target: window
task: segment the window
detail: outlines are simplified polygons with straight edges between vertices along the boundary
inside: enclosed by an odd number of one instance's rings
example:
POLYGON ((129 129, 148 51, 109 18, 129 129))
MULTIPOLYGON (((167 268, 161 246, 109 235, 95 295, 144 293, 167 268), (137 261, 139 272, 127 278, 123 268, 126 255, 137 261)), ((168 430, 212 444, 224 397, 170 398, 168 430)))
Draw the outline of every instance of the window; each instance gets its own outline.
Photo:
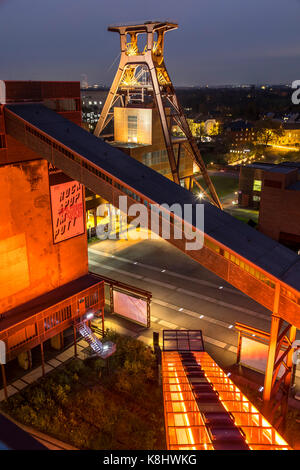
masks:
POLYGON ((151 159, 152 155, 151 152, 149 152, 145 154, 142 157, 142 162, 144 165, 151 166, 151 159))
POLYGON ((253 190, 256 191, 261 191, 262 181, 260 180, 254 180, 253 185, 253 190))
POLYGON ((4 135, 0 135, 0 148, 5 148, 5 137, 4 135))
POLYGON ((253 198, 254 203, 255 202, 259 202, 260 200, 260 196, 258 196, 254 195, 253 198))
POLYGON ((207 239, 205 239, 205 246, 206 246, 211 249, 211 250, 216 252, 220 254, 220 247, 209 240, 207 239))
POLYGON ((137 142, 137 116, 129 115, 128 116, 128 142, 137 142))
POLYGON ((236 256, 221 248, 216 244, 205 238, 205 246, 223 256, 228 260, 235 264, 248 273, 262 282, 266 284, 272 288, 276 288, 274 282, 269 279, 261 272, 257 270, 240 259, 236 256))

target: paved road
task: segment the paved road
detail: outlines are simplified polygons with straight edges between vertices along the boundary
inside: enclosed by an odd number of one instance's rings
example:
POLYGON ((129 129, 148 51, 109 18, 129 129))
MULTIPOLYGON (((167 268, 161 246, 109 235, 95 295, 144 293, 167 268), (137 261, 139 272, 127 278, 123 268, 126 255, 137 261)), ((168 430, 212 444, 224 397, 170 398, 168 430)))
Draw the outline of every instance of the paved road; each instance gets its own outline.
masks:
POLYGON ((234 323, 237 321, 269 331, 270 325, 270 312, 262 307, 186 256, 163 240, 145 240, 137 242, 127 241, 111 241, 107 240, 89 246, 89 262, 91 270, 107 276, 151 291, 153 295, 152 312, 152 321, 162 324, 167 328, 172 326, 188 328, 200 328, 211 344, 231 352, 233 363, 237 342, 237 334, 234 329, 234 323))
POLYGON ((152 329, 141 333, 150 341, 153 331, 177 328, 202 329, 207 349, 223 367, 227 367, 236 363, 237 335, 234 326, 236 321, 270 332, 270 312, 266 309, 234 288, 162 239, 156 240, 128 241, 124 240, 105 240, 89 246, 89 260, 90 270, 104 275, 151 291, 153 296, 151 311, 152 329))

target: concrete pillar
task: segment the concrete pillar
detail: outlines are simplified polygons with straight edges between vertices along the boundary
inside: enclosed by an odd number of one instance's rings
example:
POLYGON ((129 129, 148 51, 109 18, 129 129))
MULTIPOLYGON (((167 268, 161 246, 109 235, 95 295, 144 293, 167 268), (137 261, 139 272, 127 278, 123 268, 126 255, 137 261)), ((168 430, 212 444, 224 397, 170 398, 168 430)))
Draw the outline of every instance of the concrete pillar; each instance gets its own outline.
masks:
POLYGON ((94 225, 95 229, 97 226, 97 212, 96 208, 94 209, 93 210, 94 225))
POLYGON ((6 401, 8 398, 7 388, 7 384, 6 377, 5 368, 4 364, 1 363, 2 378, 3 382, 4 394, 6 401))
POLYGON ((18 363, 21 368, 25 370, 27 370, 31 368, 32 366, 32 355, 30 349, 29 351, 25 351, 19 354, 18 357, 18 363))
POLYGON ((61 333, 51 338, 50 341, 51 346, 53 349, 60 350, 63 348, 64 344, 63 332, 61 332, 61 333))

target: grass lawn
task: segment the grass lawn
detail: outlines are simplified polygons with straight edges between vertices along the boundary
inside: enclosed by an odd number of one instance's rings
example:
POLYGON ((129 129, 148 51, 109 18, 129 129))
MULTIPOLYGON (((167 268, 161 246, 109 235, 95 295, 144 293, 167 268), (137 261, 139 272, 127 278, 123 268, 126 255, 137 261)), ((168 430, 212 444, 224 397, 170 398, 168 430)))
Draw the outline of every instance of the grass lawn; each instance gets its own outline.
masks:
POLYGON ((162 393, 157 380, 156 361, 151 349, 138 340, 110 332, 108 339, 117 343, 117 352, 109 358, 108 363, 99 358, 89 358, 83 361, 74 358, 69 362, 28 387, 1 404, 2 409, 21 423, 28 425, 81 449, 131 450, 140 449, 165 449, 164 417, 162 393))
POLYGON ((241 221, 246 224, 248 224, 249 218, 244 217, 235 215, 234 213, 230 214, 237 219, 241 221))
MULTIPOLYGON (((234 192, 238 190, 238 186, 239 182, 237 178, 223 174, 225 175, 212 175, 211 178, 212 182, 214 185, 216 189, 218 196, 221 198, 225 197, 234 192)), ((206 185, 202 177, 198 179, 198 180, 201 185, 205 190, 206 185)), ((199 192, 199 187, 198 189, 195 185, 195 192, 199 192)))

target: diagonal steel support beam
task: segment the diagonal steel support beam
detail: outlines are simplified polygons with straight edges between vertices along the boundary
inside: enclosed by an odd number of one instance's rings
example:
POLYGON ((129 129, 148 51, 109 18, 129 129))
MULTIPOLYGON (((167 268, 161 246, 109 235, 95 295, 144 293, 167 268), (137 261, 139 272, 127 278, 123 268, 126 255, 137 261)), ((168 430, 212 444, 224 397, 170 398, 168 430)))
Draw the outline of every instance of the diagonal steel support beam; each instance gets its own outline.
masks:
POLYGON ((264 410, 267 416, 273 421, 276 412, 280 406, 280 413, 281 417, 277 424, 284 425, 288 407, 288 400, 291 383, 293 364, 292 360, 293 356, 293 350, 292 345, 296 336, 296 326, 289 324, 282 329, 283 325, 283 320, 278 316, 280 293, 280 284, 276 283, 275 294, 272 319, 268 357, 265 377, 264 392, 264 410), (279 377, 281 366, 285 369, 283 375, 279 377), (282 346, 285 341, 287 345, 283 352, 282 346), (277 396, 281 389, 281 397, 277 396))
MULTIPOLYGON (((173 86, 164 62, 164 36, 166 32, 177 28, 169 22, 160 26, 157 22, 148 22, 143 25, 129 26, 123 25, 109 28, 110 31, 114 31, 120 33, 121 55, 119 66, 108 95, 94 133, 98 138, 110 119, 108 117, 111 109, 115 103, 122 80, 128 69, 133 70, 140 66, 145 66, 148 68, 152 84, 152 96, 158 110, 173 180, 180 185, 180 163, 179 159, 176 161, 170 126, 168 124, 168 119, 175 119, 186 137, 187 143, 186 148, 189 147, 189 154, 198 167, 207 187, 205 193, 209 195, 210 201, 222 210, 221 204, 213 184, 209 176, 197 145, 193 137, 181 107, 179 103, 173 86), (147 35, 147 44, 143 51, 139 51, 137 41, 137 36, 144 33, 147 35), (169 103, 172 107, 173 113, 170 118, 166 116, 166 111, 165 102, 169 103), (154 40, 154 33, 158 33, 156 43, 154 40), (131 43, 126 42, 129 34, 131 43)), ((140 74, 136 74, 133 79, 138 80, 140 74)))

